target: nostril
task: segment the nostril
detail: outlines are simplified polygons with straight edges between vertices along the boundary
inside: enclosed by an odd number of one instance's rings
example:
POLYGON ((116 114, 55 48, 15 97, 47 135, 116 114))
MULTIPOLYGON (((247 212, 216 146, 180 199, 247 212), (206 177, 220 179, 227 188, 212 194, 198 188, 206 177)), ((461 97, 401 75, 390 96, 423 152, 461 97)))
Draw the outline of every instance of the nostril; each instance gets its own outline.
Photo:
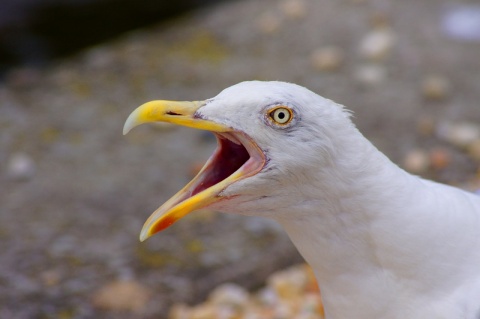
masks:
POLYGON ((171 111, 167 111, 166 114, 169 115, 177 116, 181 115, 181 114, 171 111))

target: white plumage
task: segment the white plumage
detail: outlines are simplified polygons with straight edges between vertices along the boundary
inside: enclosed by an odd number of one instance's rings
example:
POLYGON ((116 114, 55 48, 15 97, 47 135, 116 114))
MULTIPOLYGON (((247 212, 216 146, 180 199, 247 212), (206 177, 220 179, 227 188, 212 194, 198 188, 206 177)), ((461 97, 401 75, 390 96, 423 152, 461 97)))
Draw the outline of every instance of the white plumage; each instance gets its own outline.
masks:
MULTIPOLYGON (((216 97, 204 102, 191 114, 191 118, 231 129, 221 132, 216 128, 212 129, 218 137, 243 144, 251 157, 242 167, 255 162, 252 146, 246 144, 247 136, 266 158, 261 168, 230 181, 214 192, 215 200, 193 205, 192 210, 207 206, 220 211, 265 216, 275 219, 282 225, 302 255, 313 268, 320 287, 327 319, 370 319, 374 318, 405 319, 480 319, 480 197, 458 189, 419 178, 406 172, 394 164, 371 144, 353 125, 347 112, 339 105, 297 85, 279 82, 241 82, 225 90, 216 97), (292 120, 285 124, 278 124, 272 118, 272 109, 283 107, 292 112, 292 120)), ((193 181, 195 185, 186 187, 187 195, 177 195, 154 214, 151 219, 163 218, 175 207, 194 198, 200 192, 213 190, 219 182, 208 188, 193 191, 211 172, 212 168, 207 168, 193 181)), ((137 114, 126 122, 126 131, 147 120, 137 114)), ((147 119, 176 122, 162 117, 147 119)), ((210 163, 218 163, 218 157, 212 156, 210 163)), ((153 227, 151 222, 144 227, 153 227)))

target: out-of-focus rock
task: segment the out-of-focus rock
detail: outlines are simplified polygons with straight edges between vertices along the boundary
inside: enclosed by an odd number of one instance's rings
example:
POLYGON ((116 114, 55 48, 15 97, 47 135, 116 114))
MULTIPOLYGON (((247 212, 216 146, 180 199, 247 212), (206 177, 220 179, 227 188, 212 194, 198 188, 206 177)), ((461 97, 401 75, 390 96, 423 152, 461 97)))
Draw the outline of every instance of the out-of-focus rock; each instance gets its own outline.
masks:
POLYGON ((136 281, 132 280, 120 280, 109 283, 102 287, 93 295, 92 302, 96 307, 110 311, 126 311, 139 312, 144 309, 150 298, 151 294, 148 288, 136 281))
POLYGON ((468 41, 480 41, 480 5, 474 2, 471 4, 459 4, 451 7, 446 11, 442 21, 442 28, 445 34, 454 39, 468 41))
POLYGON ((421 116, 417 122, 417 130, 420 135, 428 137, 433 135, 435 131, 435 124, 436 126, 435 120, 431 117, 427 116, 423 116, 422 118, 421 116))
POLYGON ((310 57, 311 64, 313 68, 319 71, 335 71, 339 69, 342 65, 344 60, 344 55, 343 50, 337 47, 333 46, 327 46, 325 47, 319 48, 313 51, 310 57))
POLYGON ((8 161, 7 168, 7 176, 13 180, 21 181, 28 180, 34 176, 36 169, 35 163, 31 157, 24 153, 17 153, 12 155, 8 161))
POLYGON ((467 148, 468 153, 471 158, 475 160, 480 162, 480 139, 476 139, 470 143, 467 148))
POLYGON ((249 300, 249 293, 243 288, 237 285, 229 283, 220 286, 213 290, 209 297, 210 302, 216 305, 221 306, 227 306, 237 308, 243 308, 248 304, 249 300))
POLYGON ((170 309, 168 317, 170 319, 187 319, 191 318, 191 311, 189 307, 187 305, 183 304, 176 304, 170 309))
POLYGON ((423 150, 419 149, 415 149, 408 152, 405 157, 403 161, 403 167, 408 171, 415 174, 420 174, 425 172, 429 168, 430 162, 429 156, 427 152, 423 150))
POLYGON ((297 267, 293 267, 289 269, 279 272, 271 276, 268 280, 269 285, 272 286, 275 291, 281 298, 288 299, 298 297, 302 292, 307 284, 308 278, 304 268, 301 266, 297 267))
POLYGON ((386 58, 390 53, 393 47, 394 43, 394 36, 393 31, 389 28, 378 28, 371 31, 367 34, 363 38, 360 43, 359 50, 360 55, 364 58, 368 60, 378 62, 386 58))
POLYGON ((259 16, 256 22, 256 24, 260 32, 266 34, 272 34, 278 32, 281 26, 281 22, 282 22, 280 17, 274 13, 269 11, 264 13, 259 16))
POLYGON ((238 285, 228 284, 220 286, 212 292, 205 303, 190 307, 182 303, 172 306, 168 319, 254 319, 305 318, 320 319, 325 317, 321 299, 313 272, 308 265, 298 265, 271 275, 267 281, 268 285, 256 293, 250 294, 238 285))
POLYGON ((368 86, 377 86, 385 80, 386 76, 386 71, 384 67, 379 65, 373 64, 366 64, 358 67, 354 74, 356 81, 363 85, 368 86))
POLYGON ((306 15, 307 11, 306 3, 302 0, 284 0, 281 4, 281 8, 284 14, 287 18, 294 19, 298 19, 302 18, 306 15))
POLYGON ((431 167, 437 170, 440 170, 446 168, 452 161, 452 155, 448 149, 441 147, 436 147, 429 151, 430 163, 431 167))
POLYGON ((480 126, 473 123, 467 122, 460 122, 456 123, 446 122, 439 125, 437 129, 437 134, 439 138, 452 144, 460 148, 466 148, 470 144, 474 142, 480 138, 480 126))
POLYGON ((450 93, 451 89, 451 85, 449 80, 445 77, 440 75, 429 75, 423 79, 421 86, 422 95, 429 100, 443 100, 447 98, 450 93))
POLYGON ((384 28, 388 28, 390 25, 390 19, 386 12, 382 11, 374 11, 369 18, 370 25, 374 28, 377 29, 384 28))
POLYGON ((194 307, 191 312, 190 319, 217 319, 218 317, 218 313, 217 309, 210 304, 206 303, 194 307))

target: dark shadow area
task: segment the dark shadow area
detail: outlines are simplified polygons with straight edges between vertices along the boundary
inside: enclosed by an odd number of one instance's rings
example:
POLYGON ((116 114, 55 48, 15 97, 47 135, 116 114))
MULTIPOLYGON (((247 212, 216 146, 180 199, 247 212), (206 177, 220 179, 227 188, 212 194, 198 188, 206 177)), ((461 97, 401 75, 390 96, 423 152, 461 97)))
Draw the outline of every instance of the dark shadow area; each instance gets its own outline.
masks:
POLYGON ((157 23, 200 7, 217 3, 223 0, 179 0, 173 1, 161 0, 24 0, 2 0, 0 4, 0 76, 11 67, 21 65, 42 66, 52 59, 69 55, 83 48, 99 43, 128 31, 157 23))

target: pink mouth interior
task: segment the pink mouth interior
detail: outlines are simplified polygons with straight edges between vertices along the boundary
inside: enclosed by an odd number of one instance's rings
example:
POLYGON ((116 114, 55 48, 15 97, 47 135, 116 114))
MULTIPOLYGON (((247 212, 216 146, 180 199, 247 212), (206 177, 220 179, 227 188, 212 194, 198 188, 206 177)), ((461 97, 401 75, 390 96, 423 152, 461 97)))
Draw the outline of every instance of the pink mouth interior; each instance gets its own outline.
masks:
POLYGON ((231 175, 250 159, 250 155, 244 146, 235 143, 223 137, 217 135, 218 142, 219 144, 208 166, 202 174, 201 181, 192 191, 191 196, 192 196, 222 181, 231 175))

